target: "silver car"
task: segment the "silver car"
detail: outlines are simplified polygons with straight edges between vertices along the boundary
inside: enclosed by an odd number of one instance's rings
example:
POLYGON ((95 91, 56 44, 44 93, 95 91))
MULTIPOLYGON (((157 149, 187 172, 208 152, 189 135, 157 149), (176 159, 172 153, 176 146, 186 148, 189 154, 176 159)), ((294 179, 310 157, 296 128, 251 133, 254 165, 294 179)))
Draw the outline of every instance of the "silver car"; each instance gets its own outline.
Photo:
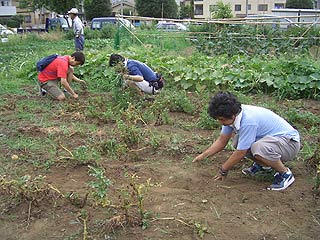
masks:
POLYGON ((156 29, 166 31, 187 31, 187 27, 184 25, 180 23, 172 22, 160 22, 156 25, 156 29))

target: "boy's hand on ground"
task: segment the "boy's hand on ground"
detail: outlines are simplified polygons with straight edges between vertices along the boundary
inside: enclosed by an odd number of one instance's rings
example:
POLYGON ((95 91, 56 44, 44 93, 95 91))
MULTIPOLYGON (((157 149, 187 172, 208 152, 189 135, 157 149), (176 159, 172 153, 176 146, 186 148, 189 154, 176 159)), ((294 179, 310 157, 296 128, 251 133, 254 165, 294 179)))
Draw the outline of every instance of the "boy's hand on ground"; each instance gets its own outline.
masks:
POLYGON ((203 159, 202 155, 198 155, 197 157, 193 159, 192 163, 193 163, 203 160, 203 159))
POLYGON ((223 176, 222 177, 219 173, 215 176, 214 176, 213 180, 215 181, 219 181, 218 180, 222 181, 227 177, 223 176))
POLYGON ((77 99, 78 98, 78 94, 75 93, 71 96, 73 96, 73 98, 77 99))
POLYGON ((88 86, 86 81, 82 80, 80 80, 79 83, 81 84, 81 88, 82 90, 86 90, 88 86))

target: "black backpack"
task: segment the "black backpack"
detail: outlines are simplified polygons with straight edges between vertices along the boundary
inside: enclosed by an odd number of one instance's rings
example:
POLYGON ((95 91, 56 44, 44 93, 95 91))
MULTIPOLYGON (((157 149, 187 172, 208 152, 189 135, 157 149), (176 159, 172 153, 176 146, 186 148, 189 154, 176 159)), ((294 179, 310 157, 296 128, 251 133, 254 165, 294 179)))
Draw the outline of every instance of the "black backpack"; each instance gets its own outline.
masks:
POLYGON ((60 55, 56 54, 53 54, 51 55, 50 55, 39 60, 36 64, 36 68, 38 72, 41 72, 42 71, 52 62, 60 55))
POLYGON ((165 81, 162 75, 158 73, 156 73, 157 79, 155 81, 149 82, 149 86, 152 87, 153 87, 152 92, 154 94, 155 94, 155 90, 158 90, 163 88, 165 83, 165 81))

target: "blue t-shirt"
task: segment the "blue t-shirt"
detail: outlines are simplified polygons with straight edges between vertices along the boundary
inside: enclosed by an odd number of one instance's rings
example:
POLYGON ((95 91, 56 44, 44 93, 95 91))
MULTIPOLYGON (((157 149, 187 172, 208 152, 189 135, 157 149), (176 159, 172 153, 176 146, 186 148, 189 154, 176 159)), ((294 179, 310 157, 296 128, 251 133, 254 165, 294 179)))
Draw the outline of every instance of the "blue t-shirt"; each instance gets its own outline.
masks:
POLYGON ((242 105, 242 112, 236 117, 240 116, 241 120, 236 118, 235 123, 237 119, 240 124, 237 126, 232 125, 228 126, 222 126, 221 134, 229 134, 233 132, 238 133, 239 137, 237 148, 237 150, 245 150, 250 149, 252 144, 258 140, 266 136, 284 136, 292 139, 299 142, 300 138, 299 132, 295 129, 284 119, 270 110, 266 109, 266 108, 248 105, 242 105))
POLYGON ((127 64, 128 65, 126 65, 129 72, 129 75, 138 75, 143 77, 144 79, 145 80, 149 82, 155 81, 157 78, 157 76, 155 72, 148 66, 144 63, 140 62, 136 60, 132 60, 128 59, 127 64))

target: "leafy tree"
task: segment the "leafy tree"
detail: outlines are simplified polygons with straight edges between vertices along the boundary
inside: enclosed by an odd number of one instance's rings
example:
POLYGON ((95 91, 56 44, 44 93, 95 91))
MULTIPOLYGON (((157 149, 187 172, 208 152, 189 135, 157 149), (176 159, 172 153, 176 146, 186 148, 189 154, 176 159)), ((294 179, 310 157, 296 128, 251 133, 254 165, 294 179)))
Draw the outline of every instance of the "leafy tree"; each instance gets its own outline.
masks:
POLYGON ((20 0, 19 3, 19 7, 22 8, 30 9, 33 11, 42 7, 44 7, 49 10, 53 11, 59 14, 63 14, 67 13, 67 11, 74 7, 79 7, 80 5, 80 0, 63 0, 65 1, 57 0, 20 0))
POLYGON ((211 14, 212 18, 216 19, 231 18, 233 17, 231 7, 231 3, 225 4, 221 1, 219 1, 218 0, 217 5, 214 9, 211 9, 211 14))
POLYGON ((162 18, 160 17, 167 18, 175 18, 177 17, 178 7, 175 0, 151 0, 147 1, 143 0, 135 0, 135 4, 137 11, 140 16, 162 18))
POLYGON ((12 28, 19 28, 23 21, 23 16, 20 15, 16 15, 8 18, 0 18, 0 24, 6 25, 7 27, 12 28))
POLYGON ((84 4, 85 14, 87 19, 90 20, 95 17, 100 17, 111 16, 112 11, 111 2, 112 1, 100 0, 85 0, 84 4))
POLYGON ((41 4, 39 0, 20 0, 19 3, 19 8, 24 9, 29 9, 33 11, 45 5, 43 4, 41 4))
POLYGON ((313 9, 314 7, 314 1, 312 0, 287 0, 286 3, 286 8, 290 8, 305 9, 313 9))
POLYGON ((123 15, 127 15, 128 16, 133 14, 131 9, 127 8, 124 8, 123 11, 123 15))
POLYGON ((182 19, 188 18, 192 18, 192 12, 191 5, 183 5, 180 7, 179 16, 182 19))
POLYGON ((192 0, 190 1, 191 11, 191 18, 194 18, 194 0, 192 0))

